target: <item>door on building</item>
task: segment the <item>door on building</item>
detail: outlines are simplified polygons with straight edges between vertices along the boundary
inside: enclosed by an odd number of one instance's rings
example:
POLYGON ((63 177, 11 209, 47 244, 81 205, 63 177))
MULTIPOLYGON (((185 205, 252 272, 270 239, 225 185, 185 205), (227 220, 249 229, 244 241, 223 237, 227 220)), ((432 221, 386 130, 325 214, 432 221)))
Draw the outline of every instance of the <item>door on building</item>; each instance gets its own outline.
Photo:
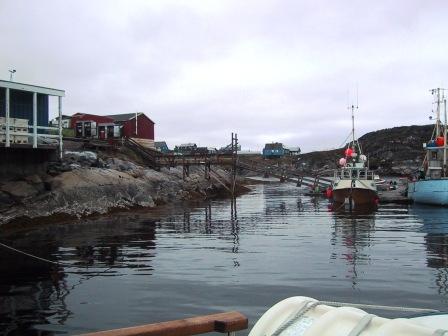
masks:
POLYGON ((91 129, 91 123, 90 121, 86 121, 85 123, 84 121, 84 137, 89 138, 90 138, 92 134, 91 129))
POLYGON ((106 138, 106 126, 98 126, 98 133, 99 139, 105 140, 106 138))
POLYGON ((107 138, 113 138, 114 136, 114 125, 109 125, 111 126, 107 126, 107 138))
POLYGON ((77 122, 76 125, 76 135, 74 136, 81 138, 83 137, 83 122, 77 122))

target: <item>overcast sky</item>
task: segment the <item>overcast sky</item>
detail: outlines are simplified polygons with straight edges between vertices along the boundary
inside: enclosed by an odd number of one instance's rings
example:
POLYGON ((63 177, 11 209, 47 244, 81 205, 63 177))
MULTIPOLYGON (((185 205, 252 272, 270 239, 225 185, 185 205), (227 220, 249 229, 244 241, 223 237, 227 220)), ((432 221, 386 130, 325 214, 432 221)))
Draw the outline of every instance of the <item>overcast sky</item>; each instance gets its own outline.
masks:
POLYGON ((230 132, 237 132, 243 148, 261 149, 266 142, 278 141, 307 151, 339 147, 350 131, 350 114, 347 108, 349 90, 354 103, 357 85, 359 93, 359 109, 356 115, 357 135, 378 129, 402 125, 427 124, 431 106, 429 89, 443 85, 448 79, 448 2, 424 0, 382 1, 297 1, 244 0, 126 1, 36 1, 0 0, 0 79, 9 79, 8 69, 17 69, 15 81, 64 89, 63 112, 70 115, 79 112, 103 115, 143 111, 156 123, 156 140, 166 140, 170 146, 185 142, 195 142, 203 146, 221 146, 230 142, 230 132))

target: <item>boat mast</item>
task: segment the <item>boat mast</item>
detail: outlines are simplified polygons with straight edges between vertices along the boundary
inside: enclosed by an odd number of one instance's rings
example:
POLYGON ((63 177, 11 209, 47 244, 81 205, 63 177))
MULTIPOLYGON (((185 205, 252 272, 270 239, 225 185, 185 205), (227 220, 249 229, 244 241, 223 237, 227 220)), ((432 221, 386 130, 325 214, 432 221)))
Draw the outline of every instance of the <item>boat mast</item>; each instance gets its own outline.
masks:
POLYGON ((355 134, 355 130, 354 113, 355 109, 358 109, 358 104, 354 105, 354 104, 351 105, 351 109, 352 117, 351 115, 352 121, 352 149, 358 153, 359 156, 361 153, 361 151, 359 143, 356 139, 355 134))
POLYGON ((436 133, 435 135, 436 139, 439 135, 440 136, 439 130, 440 118, 440 88, 437 88, 437 101, 436 118, 436 133))
POLYGON ((356 146, 355 145, 355 136, 354 119, 354 106, 352 103, 351 107, 352 117, 352 147, 356 146))

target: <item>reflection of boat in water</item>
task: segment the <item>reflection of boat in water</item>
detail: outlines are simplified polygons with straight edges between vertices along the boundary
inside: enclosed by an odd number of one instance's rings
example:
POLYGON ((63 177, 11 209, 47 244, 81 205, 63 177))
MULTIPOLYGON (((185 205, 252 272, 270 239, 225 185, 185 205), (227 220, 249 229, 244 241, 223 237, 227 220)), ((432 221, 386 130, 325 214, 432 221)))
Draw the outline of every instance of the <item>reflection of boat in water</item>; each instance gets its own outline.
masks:
POLYGON ((341 158, 339 161, 341 168, 335 171, 333 183, 331 188, 334 203, 339 204, 349 203, 350 207, 355 206, 375 206, 378 200, 377 189, 374 177, 374 173, 368 169, 367 161, 367 157, 362 154, 360 143, 355 139, 354 122, 354 105, 351 106, 352 116, 352 140, 348 145, 345 151, 345 158, 341 158))
POLYGON ((358 278, 359 268, 369 262, 370 258, 369 252, 364 249, 371 244, 371 237, 375 222, 375 218, 372 212, 359 211, 359 209, 349 212, 339 212, 333 216, 334 220, 334 224, 332 228, 332 234, 331 243, 333 250, 330 259, 334 262, 344 261, 344 265, 341 265, 341 269, 348 268, 345 272, 345 278, 350 280, 353 289, 358 285, 358 278))
POLYGON ((435 270, 435 282, 437 286, 439 294, 442 294, 448 297, 448 224, 446 220, 448 217, 448 208, 443 207, 437 208, 430 206, 420 205, 416 205, 410 209, 410 213, 414 214, 424 222, 420 230, 425 233, 424 240, 427 255, 426 258, 427 266, 435 270))
POLYGON ((408 186, 408 197, 417 203, 448 206, 448 181, 447 158, 447 121, 446 100, 443 93, 443 89, 438 88, 430 91, 435 96, 436 112, 436 120, 434 130, 430 141, 425 145, 426 153, 420 175, 417 181, 410 182, 408 186), (440 116, 442 103, 444 106, 444 112, 445 116, 444 124, 442 124, 440 116))

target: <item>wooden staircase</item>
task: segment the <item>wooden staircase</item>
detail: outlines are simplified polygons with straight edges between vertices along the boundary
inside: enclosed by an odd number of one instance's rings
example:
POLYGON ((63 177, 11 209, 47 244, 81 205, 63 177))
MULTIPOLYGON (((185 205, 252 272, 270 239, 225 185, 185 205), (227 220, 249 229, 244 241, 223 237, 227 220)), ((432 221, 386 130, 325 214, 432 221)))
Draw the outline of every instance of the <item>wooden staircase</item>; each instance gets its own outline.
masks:
POLYGON ((149 167, 154 169, 158 169, 159 167, 158 163, 157 162, 157 157, 161 156, 161 153, 157 151, 143 146, 131 138, 125 138, 124 143, 125 146, 133 151, 137 154, 143 159, 145 164, 149 167))

